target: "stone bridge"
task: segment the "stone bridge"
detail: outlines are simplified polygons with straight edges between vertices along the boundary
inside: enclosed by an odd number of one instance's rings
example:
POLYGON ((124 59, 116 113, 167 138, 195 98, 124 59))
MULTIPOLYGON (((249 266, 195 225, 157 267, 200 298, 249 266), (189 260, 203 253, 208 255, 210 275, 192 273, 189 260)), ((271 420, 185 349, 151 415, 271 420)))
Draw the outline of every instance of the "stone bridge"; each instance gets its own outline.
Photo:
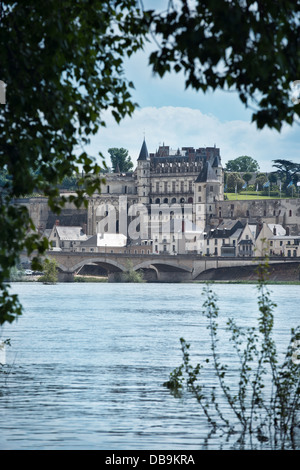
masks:
MULTIPOLYGON (((61 252, 49 251, 46 255, 57 260, 61 281, 72 281, 75 273, 76 275, 84 265, 97 265, 107 271, 109 280, 113 281, 117 277, 116 273, 126 272, 130 268, 136 271, 143 270, 145 279, 162 282, 176 282, 196 280, 201 274, 207 271, 222 268, 242 267, 249 266, 254 267, 264 262, 264 258, 208 257, 192 254, 170 255, 140 254, 110 253, 109 254, 101 253, 61 252)), ((283 258, 277 257, 269 260, 270 265, 275 264, 300 263, 300 258, 283 258)))

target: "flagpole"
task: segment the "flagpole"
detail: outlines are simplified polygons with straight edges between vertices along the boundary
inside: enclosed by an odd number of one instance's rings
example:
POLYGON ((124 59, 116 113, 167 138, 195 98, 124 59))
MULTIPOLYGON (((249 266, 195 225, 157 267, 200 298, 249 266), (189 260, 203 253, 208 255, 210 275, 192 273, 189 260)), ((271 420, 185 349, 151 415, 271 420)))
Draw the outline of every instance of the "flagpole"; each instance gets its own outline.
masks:
POLYGON ((280 186, 279 184, 280 194, 280 200, 281 198, 281 179, 280 182, 280 186))

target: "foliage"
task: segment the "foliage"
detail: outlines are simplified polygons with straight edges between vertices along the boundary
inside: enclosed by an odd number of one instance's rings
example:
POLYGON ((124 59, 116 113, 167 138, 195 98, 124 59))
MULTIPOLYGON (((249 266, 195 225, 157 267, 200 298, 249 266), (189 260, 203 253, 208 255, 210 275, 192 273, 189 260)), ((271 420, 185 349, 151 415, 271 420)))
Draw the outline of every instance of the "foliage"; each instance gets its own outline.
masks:
POLYGON ((274 164, 273 163, 273 167, 277 168, 276 172, 278 176, 278 178, 282 180, 283 185, 282 190, 286 191, 288 185, 291 181, 296 186, 297 183, 299 178, 300 168, 300 164, 293 163, 292 161, 288 160, 280 159, 276 159, 278 160, 273 160, 274 164))
POLYGON ((133 164, 127 150, 123 148, 111 148, 107 150, 109 152, 113 170, 113 172, 128 172, 133 168, 133 164))
POLYGON ((271 191, 273 188, 274 183, 276 186, 278 178, 277 172, 272 172, 268 174, 268 179, 270 182, 270 187, 271 191))
POLYGON ((204 291, 205 298, 203 313, 207 319, 211 345, 211 354, 203 364, 192 365, 189 352, 190 346, 182 337, 180 341, 184 362, 172 372, 169 379, 164 385, 170 389, 175 396, 181 396, 186 389, 194 395, 213 430, 221 430, 227 433, 240 433, 241 448, 254 448, 262 444, 274 449, 295 449, 294 432, 297 422, 297 414, 300 409, 300 369, 294 358, 293 346, 300 337, 300 327, 291 330, 291 340, 282 362, 280 362, 279 355, 272 335, 274 323, 274 309, 276 305, 271 300, 265 279, 268 268, 267 262, 259 268, 258 295, 259 314, 257 327, 239 327, 233 319, 228 319, 227 327, 239 366, 236 372, 229 370, 227 365, 222 363, 218 346, 220 341, 218 320, 219 314, 216 295, 208 284, 204 291), (211 364, 216 377, 216 385, 209 387, 204 383, 204 363, 211 364), (221 395, 229 407, 220 402, 221 395))
POLYGON ((249 156, 240 156, 233 160, 230 160, 226 163, 225 167, 226 171, 241 172, 255 172, 259 170, 259 165, 257 161, 251 157, 249 156))
POLYGON ((126 270, 121 273, 115 273, 115 282, 136 283, 140 283, 144 282, 143 275, 141 271, 137 271, 133 269, 132 261, 128 261, 127 263, 126 270))
POLYGON ((242 177, 244 181, 248 184, 249 182, 252 178, 252 174, 250 173, 244 173, 242 177))
POLYGON ((242 103, 253 110, 252 119, 260 129, 266 126, 280 130, 284 122, 292 124, 300 114, 299 100, 292 100, 291 84, 300 77, 299 17, 300 5, 299 1, 289 0, 282 2, 246 0, 219 1, 196 0, 192 2, 182 0, 178 2, 169 2, 167 11, 163 15, 153 13, 154 32, 158 46, 149 58, 155 72, 162 76, 168 71, 185 72, 185 86, 204 91, 219 89, 237 92, 242 103))
POLYGON ((266 174, 264 173, 258 173, 256 177, 255 183, 257 186, 259 191, 263 189, 263 185, 268 181, 268 178, 266 174))
POLYGON ((10 274, 9 279, 11 282, 18 281, 22 280, 23 279, 25 274, 24 269, 23 269, 15 266, 10 269, 10 274))
POLYGON ((33 269, 40 269, 40 257, 48 247, 48 240, 40 238, 25 206, 15 206, 15 199, 28 194, 36 193, 46 195, 51 210, 57 215, 66 202, 71 201, 78 207, 87 203, 87 197, 100 189, 102 179, 100 175, 102 155, 88 155, 85 148, 91 138, 105 123, 102 112, 109 109, 118 123, 124 116, 133 114, 135 106, 131 98, 130 89, 134 85, 124 77, 123 60, 142 47, 148 28, 141 21, 141 17, 147 18, 147 12, 142 13, 135 0, 114 0, 107 2, 96 0, 92 2, 67 0, 34 1, 5 0, 0 3, 0 47, 1 79, 6 83, 6 104, 0 104, 0 168, 4 177, 1 183, 4 190, 0 192, 0 291, 0 325, 15 318, 23 312, 17 296, 10 296, 5 280, 9 275, 10 268, 18 263, 22 251, 37 254, 33 261, 33 269), (71 178, 75 175, 77 179, 76 195, 61 196, 59 188, 65 178, 71 178), (94 174, 87 182, 85 175, 94 174))
POLYGON ((55 284, 58 280, 57 262, 54 258, 50 259, 46 258, 43 263, 43 274, 39 279, 40 282, 55 284))
POLYGON ((231 173, 227 173, 226 182, 228 191, 231 192, 235 192, 235 187, 237 190, 238 193, 241 190, 244 183, 244 182, 239 173, 235 172, 229 172, 231 173))

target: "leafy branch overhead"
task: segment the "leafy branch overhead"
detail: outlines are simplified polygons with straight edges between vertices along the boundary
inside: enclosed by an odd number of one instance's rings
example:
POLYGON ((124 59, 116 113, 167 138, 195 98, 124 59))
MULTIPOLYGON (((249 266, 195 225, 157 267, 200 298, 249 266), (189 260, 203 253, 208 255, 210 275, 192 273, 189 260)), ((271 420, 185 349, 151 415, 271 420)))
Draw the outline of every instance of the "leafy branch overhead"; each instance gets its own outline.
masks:
POLYGON ((292 97, 292 84, 300 78, 300 0, 291 0, 275 2, 271 0, 254 1, 232 0, 197 0, 193 2, 183 0, 179 2, 169 2, 169 6, 164 15, 153 13, 153 31, 156 38, 157 48, 149 58, 154 70, 162 77, 167 71, 184 72, 186 86, 203 91, 220 89, 225 90, 235 90, 244 104, 253 109, 252 119, 260 129, 266 126, 280 130, 284 123, 292 124, 300 114, 300 101, 292 97))
POLYGON ((130 93, 133 84, 126 79, 123 72, 123 60, 142 47, 147 29, 141 22, 142 13, 134 0, 114 0, 107 2, 96 0, 92 2, 66 0, 58 1, 54 0, 38 2, 31 0, 25 2, 8 0, 0 3, 0 78, 6 85, 6 104, 0 104, 0 168, 7 176, 5 185, 0 194, 0 225, 6 229, 0 231, 0 291, 0 324, 12 320, 21 313, 21 307, 16 297, 9 296, 5 282, 11 267, 18 263, 21 251, 25 248, 28 253, 43 253, 48 244, 35 233, 35 228, 25 207, 14 207, 15 199, 34 192, 45 195, 53 212, 58 213, 69 199, 78 207, 86 202, 86 197, 99 190, 101 183, 99 157, 86 154, 85 146, 104 124, 103 112, 109 109, 117 121, 133 113, 135 106, 130 93), (61 197, 59 187, 64 178, 76 175, 77 196, 61 197), (92 174, 93 178, 86 178, 81 174, 92 174))

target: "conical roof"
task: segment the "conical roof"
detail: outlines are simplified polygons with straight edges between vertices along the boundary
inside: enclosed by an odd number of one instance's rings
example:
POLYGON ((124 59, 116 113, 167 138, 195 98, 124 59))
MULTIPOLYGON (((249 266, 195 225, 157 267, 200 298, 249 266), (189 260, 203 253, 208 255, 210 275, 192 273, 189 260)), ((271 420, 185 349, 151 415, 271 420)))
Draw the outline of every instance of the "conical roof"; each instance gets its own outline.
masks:
POLYGON ((222 166, 221 165, 221 160, 219 156, 217 155, 214 160, 212 167, 214 168, 222 166))
POLYGON ((209 161, 206 161, 203 167, 196 180, 195 181, 196 183, 211 182, 217 182, 219 181, 209 161))
POLYGON ((138 159, 138 161, 148 160, 149 158, 149 156, 146 143, 144 139, 140 152, 138 159))

